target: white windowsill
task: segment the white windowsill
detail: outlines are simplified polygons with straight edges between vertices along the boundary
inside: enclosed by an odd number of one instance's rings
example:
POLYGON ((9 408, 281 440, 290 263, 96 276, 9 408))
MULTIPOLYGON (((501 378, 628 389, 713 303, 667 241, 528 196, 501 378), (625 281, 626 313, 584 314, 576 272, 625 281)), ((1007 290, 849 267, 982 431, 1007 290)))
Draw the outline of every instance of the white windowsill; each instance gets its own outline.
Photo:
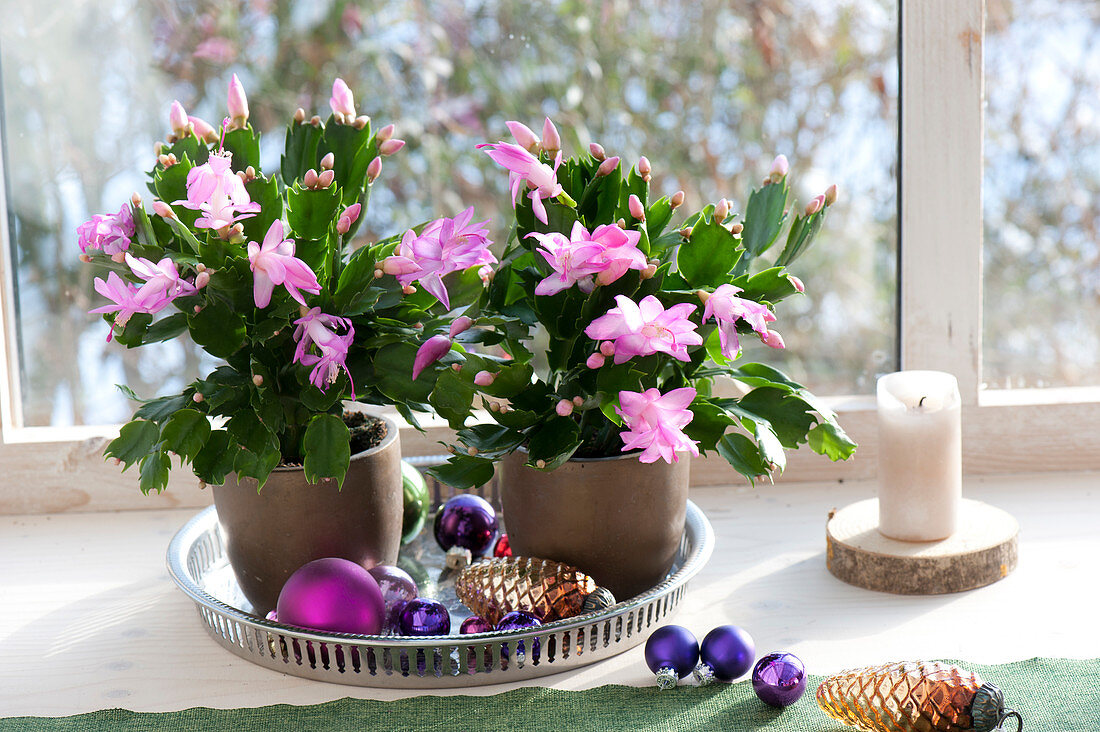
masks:
MULTIPOLYGON (((1100 552, 1100 536, 1095 529, 1100 512, 1095 473, 969 478, 964 494, 1010 511, 1021 523, 1018 569, 1005 580, 983 589, 948 596, 906 597, 863 591, 834 579, 825 568, 823 531, 828 511, 874 494, 871 482, 809 483, 757 489, 713 486, 693 489, 692 496, 714 524, 718 544, 709 565, 692 582, 675 621, 701 636, 722 622, 742 625, 754 635, 759 653, 785 649, 801 656, 812 674, 900 659, 959 658, 979 663, 997 663, 1037 656, 1100 658, 1100 635, 1083 631, 1094 624, 1094 559, 1100 552)), ((310 704, 347 696, 390 699, 417 693, 324 684, 273 673, 228 653, 208 637, 190 600, 175 588, 164 569, 164 552, 173 533, 194 513, 194 509, 0 517, 0 639, 7 662, 0 665, 0 715, 59 716, 112 707, 156 711, 202 706, 225 708, 285 703, 310 704)), ((529 682, 533 685, 579 690, 610 683, 644 686, 652 684, 639 647, 599 664, 529 682)), ((500 685, 429 693, 490 694, 510 688, 500 685)))

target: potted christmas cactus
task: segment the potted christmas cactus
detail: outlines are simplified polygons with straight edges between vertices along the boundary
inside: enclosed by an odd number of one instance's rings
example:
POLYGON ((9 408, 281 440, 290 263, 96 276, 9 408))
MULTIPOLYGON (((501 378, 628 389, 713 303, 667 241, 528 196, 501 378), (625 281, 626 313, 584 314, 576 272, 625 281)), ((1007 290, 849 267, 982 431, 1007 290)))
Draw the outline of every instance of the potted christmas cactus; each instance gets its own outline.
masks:
MULTIPOLYGON (((151 216, 137 195, 115 215, 97 216, 80 228, 81 259, 108 272, 93 284, 110 303, 93 309, 108 321, 111 338, 129 349, 186 335, 223 364, 177 393, 144 400, 105 453, 126 467, 138 464, 142 491, 164 490, 174 457, 211 486, 239 585, 258 613, 271 609, 285 579, 297 568, 318 557, 341 556, 369 566, 396 561, 402 526, 402 480, 397 430, 392 421, 345 409, 345 401, 394 405, 412 420, 414 410, 424 410, 432 387, 431 371, 411 380, 416 338, 446 328, 443 284, 415 290, 383 275, 377 266, 400 246, 396 237, 352 250, 352 241, 384 157, 402 148, 390 125, 373 132, 369 118, 357 115, 351 90, 339 78, 334 84, 328 121, 298 110, 288 127, 279 171, 266 175, 260 170, 260 136, 251 128, 245 92, 235 75, 228 91, 228 115, 219 131, 173 103, 170 118, 172 132, 150 174, 151 216)), ((468 273, 455 273, 451 287, 481 289, 480 266, 494 261, 484 237, 467 245, 468 273)), ((444 246, 456 222, 446 218, 408 234, 424 248, 444 246)), ((459 223, 469 228, 471 211, 459 223)))
POLYGON ((462 487, 485 483, 503 460, 503 509, 512 548, 518 554, 554 559, 579 567, 623 599, 655 585, 669 569, 680 541, 684 522, 689 456, 715 451, 751 481, 784 469, 784 451, 805 444, 834 460, 849 458, 855 448, 828 407, 772 366, 741 362, 740 340, 753 337, 774 348, 783 348, 783 339, 773 328, 775 304, 804 290, 802 282, 787 271, 812 242, 837 194, 834 186, 791 214, 786 158, 778 157, 762 187, 750 193, 743 217, 734 213, 725 199, 672 224, 685 196, 650 197, 650 163, 644 157, 630 171, 594 143, 587 155, 563 159, 559 134, 548 119, 540 139, 522 123, 507 123, 516 141, 479 146, 508 172, 515 214, 514 233, 488 288, 446 335, 427 339, 421 349, 421 365, 436 359, 453 367, 440 375, 429 401, 458 430, 452 458, 435 472, 442 481, 462 487), (721 376, 734 380, 740 395, 723 396, 711 390, 721 376), (545 363, 540 363, 532 343, 538 328, 546 334, 545 363), (467 426, 470 410, 485 405, 491 421, 467 426))

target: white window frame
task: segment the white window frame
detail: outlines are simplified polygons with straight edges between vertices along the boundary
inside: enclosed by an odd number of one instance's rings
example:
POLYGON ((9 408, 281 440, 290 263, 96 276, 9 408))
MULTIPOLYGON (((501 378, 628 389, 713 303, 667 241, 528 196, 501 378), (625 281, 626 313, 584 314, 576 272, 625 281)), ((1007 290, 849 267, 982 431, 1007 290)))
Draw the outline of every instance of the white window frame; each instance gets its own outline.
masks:
MULTIPOLYGON (((1100 469, 1100 388, 981 390, 982 293, 983 63, 985 0, 900 0, 900 26, 899 347, 901 368, 945 370, 957 375, 963 400, 964 472, 971 475, 1100 469)), ((22 427, 16 361, 11 255, 4 195, 0 178, 0 469, 0 514, 87 510, 138 509, 205 505, 210 500, 186 471, 176 470, 169 490, 160 496, 141 496, 133 469, 125 474, 102 459, 102 449, 118 426, 59 429, 22 427)), ((782 481, 872 479, 876 474, 877 430, 873 396, 831 398, 846 430, 861 445, 854 460, 835 464, 804 449, 792 454, 782 481)), ((694 461, 691 480, 697 485, 738 483, 738 477, 719 457, 694 461)), ((439 454, 445 428, 433 425, 426 435, 403 429, 404 454, 439 454)))

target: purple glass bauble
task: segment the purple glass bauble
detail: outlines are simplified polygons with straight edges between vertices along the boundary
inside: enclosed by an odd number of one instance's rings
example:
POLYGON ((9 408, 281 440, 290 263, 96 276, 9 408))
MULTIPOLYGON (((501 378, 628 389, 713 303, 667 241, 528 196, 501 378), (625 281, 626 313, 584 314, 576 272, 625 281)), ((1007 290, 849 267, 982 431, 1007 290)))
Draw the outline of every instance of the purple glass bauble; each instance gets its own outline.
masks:
POLYGON ((419 597, 408 601, 400 612, 398 625, 401 635, 416 636, 445 635, 450 632, 450 616, 446 607, 437 600, 419 597))
POLYGON ((464 635, 469 634, 484 633, 493 631, 493 625, 480 616, 471 616, 462 621, 460 628, 460 634, 464 635))
POLYGON ((418 589, 416 584, 408 573, 398 567, 391 565, 380 564, 370 569, 369 573, 377 582, 382 593, 385 607, 386 628, 396 629, 399 612, 405 603, 418 595, 418 589))
POLYGON ((479 496, 471 494, 462 494, 450 498, 436 516, 434 524, 434 534, 438 544, 445 551, 454 546, 458 546, 470 550, 471 554, 476 557, 485 555, 493 546, 498 530, 498 522, 495 511, 489 502, 479 496))
POLYGON ((324 558, 310 562, 294 572, 284 585, 278 599, 276 612, 280 623, 320 630, 365 635, 376 635, 382 630, 385 614, 384 600, 378 584, 365 568, 354 562, 339 558, 324 558))
MULTIPOLYGON (((505 614, 496 625, 496 631, 504 631, 528 629, 541 626, 541 619, 533 613, 525 611, 516 610, 505 614)), ((538 657, 540 650, 540 641, 536 638, 532 644, 532 654, 538 657)), ((525 653, 525 645, 523 640, 515 641, 516 653, 525 653)), ((508 644, 504 644, 501 650, 501 656, 505 659, 509 657, 508 644)))
POLYGON ((705 637, 700 645, 700 660, 710 666, 716 679, 727 682, 742 676, 752 668, 755 657, 755 646, 752 638, 747 631, 735 625, 723 625, 712 629, 705 637))
POLYGON ((657 673, 663 668, 672 668, 679 678, 683 678, 692 672, 699 657, 699 645, 693 634, 684 627, 676 625, 667 625, 659 628, 650 635, 645 646, 645 660, 651 671, 657 673))
POLYGON ((753 669, 752 682, 755 693, 764 702, 774 707, 787 707, 798 701, 806 690, 806 675, 803 663, 797 656, 789 653, 772 653, 761 658, 753 669))

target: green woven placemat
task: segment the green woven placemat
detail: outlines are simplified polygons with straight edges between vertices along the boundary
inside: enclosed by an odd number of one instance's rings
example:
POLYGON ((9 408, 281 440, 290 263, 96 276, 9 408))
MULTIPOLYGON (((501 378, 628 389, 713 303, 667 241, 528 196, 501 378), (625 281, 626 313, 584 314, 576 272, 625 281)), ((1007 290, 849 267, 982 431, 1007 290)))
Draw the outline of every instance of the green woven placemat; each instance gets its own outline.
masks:
MULTIPOLYGON (((848 729, 828 719, 816 706, 813 693, 822 677, 811 677, 805 697, 785 711, 769 708, 757 700, 749 682, 700 688, 688 685, 667 691, 619 686, 604 686, 581 692, 542 688, 523 688, 488 697, 424 695, 390 702, 347 698, 314 706, 277 705, 258 708, 225 710, 197 708, 167 713, 139 713, 115 709, 61 718, 28 717, 0 719, 0 730, 39 731, 196 732, 231 730, 235 732, 320 732, 358 730, 373 732, 419 731, 514 730, 545 732, 628 730, 639 732, 694 732, 700 730, 767 730, 771 732, 841 732, 848 729)), ((1003 688, 1009 705, 1021 712, 1027 732, 1100 732, 1100 660, 1033 659, 999 666, 958 663, 1003 688)))

